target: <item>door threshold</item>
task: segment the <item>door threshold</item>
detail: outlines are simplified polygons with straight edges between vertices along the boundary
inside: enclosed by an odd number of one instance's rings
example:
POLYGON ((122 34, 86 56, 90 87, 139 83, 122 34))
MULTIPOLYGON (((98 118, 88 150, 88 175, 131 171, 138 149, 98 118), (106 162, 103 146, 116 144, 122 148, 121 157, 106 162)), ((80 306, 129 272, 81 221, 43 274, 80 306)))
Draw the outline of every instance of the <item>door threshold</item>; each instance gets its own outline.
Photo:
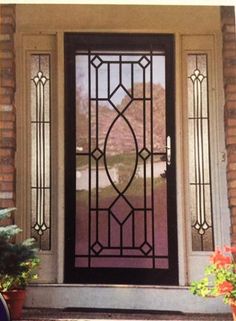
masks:
POLYGON ((129 314, 152 314, 150 315, 159 314, 168 314, 183 315, 184 313, 180 311, 161 310, 157 310, 137 309, 122 309, 108 308, 110 309, 104 308, 86 308, 80 307, 82 308, 74 307, 71 307, 63 309, 63 311, 67 312, 71 312, 90 313, 97 313, 116 314, 122 314, 120 315, 129 314))
POLYGON ((27 294, 26 307, 35 308, 54 308, 65 309, 69 308, 88 309, 105 309, 108 311, 114 310, 151 311, 179 311, 185 313, 228 313, 230 310, 228 306, 224 304, 220 298, 205 299, 192 295, 188 287, 147 286, 114 286, 87 285, 45 284, 37 284, 27 287, 27 294))

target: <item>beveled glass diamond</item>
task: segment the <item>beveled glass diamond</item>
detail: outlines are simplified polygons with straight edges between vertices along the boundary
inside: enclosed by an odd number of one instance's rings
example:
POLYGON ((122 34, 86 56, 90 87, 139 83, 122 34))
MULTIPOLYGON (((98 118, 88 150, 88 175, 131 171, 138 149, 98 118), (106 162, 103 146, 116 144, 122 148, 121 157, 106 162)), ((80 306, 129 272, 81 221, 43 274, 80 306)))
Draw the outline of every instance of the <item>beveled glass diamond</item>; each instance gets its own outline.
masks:
POLYGON ((140 157, 145 160, 150 156, 150 152, 147 148, 143 148, 139 153, 140 157))
POLYGON ((97 161, 98 160, 102 157, 103 153, 99 148, 96 148, 92 153, 93 159, 94 157, 97 161))
POLYGON ((146 255, 148 255, 152 249, 151 245, 149 243, 145 242, 141 245, 140 250, 146 255))
POLYGON ((130 94, 123 85, 119 85, 112 93, 110 99, 111 103, 115 106, 121 105, 119 104, 122 103, 123 110, 130 102, 131 100, 130 94), (124 96, 126 98, 124 104, 124 99, 123 101, 124 96))
POLYGON ((150 64, 150 60, 145 56, 143 57, 139 60, 139 64, 144 68, 145 68, 150 64))
POLYGON ((103 250, 103 246, 99 243, 101 242, 96 241, 98 242, 96 242, 92 245, 92 249, 95 254, 97 255, 103 250))
POLYGON ((120 224, 123 224, 129 216, 131 213, 133 209, 132 208, 123 196, 120 196, 117 200, 113 205, 111 208, 111 211, 113 215, 120 224))
POLYGON ((91 60, 91 64, 96 68, 99 68, 102 64, 103 63, 102 59, 98 56, 96 56, 91 60))

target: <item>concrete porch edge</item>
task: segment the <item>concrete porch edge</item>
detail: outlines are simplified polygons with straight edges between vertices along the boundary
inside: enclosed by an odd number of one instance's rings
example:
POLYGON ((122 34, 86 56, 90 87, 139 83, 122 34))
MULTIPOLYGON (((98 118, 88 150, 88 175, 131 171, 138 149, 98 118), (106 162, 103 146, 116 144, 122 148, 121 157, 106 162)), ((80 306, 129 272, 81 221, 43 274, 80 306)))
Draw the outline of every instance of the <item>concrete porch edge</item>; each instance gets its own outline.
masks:
POLYGON ((173 311, 179 311, 185 313, 230 313, 230 308, 222 302, 222 298, 213 298, 205 299, 197 297, 191 294, 188 287, 176 286, 147 286, 107 285, 100 285, 50 284, 33 284, 27 288, 27 295, 26 308, 50 308, 52 307, 61 309, 74 307, 79 308, 127 309, 140 310, 173 311))

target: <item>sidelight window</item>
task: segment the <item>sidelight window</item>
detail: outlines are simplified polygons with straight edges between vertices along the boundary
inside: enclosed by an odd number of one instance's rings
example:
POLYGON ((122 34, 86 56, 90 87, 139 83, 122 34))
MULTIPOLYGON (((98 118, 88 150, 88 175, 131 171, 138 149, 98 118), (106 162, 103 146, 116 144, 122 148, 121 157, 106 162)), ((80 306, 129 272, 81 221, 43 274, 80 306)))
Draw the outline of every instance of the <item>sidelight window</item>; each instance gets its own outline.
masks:
POLYGON ((190 202, 192 241, 192 247, 193 251, 210 251, 214 249, 213 219, 212 216, 212 195, 210 163, 210 145, 209 122, 209 110, 208 87, 208 62, 206 54, 189 54, 188 57, 187 67, 188 77, 188 116, 189 162, 189 178, 190 202))

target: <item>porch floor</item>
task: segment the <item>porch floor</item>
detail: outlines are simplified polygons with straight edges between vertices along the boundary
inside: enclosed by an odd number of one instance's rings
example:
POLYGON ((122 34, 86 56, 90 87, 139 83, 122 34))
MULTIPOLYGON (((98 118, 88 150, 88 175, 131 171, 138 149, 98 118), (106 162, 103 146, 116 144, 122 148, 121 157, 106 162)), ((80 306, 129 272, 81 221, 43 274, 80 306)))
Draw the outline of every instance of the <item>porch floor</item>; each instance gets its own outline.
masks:
POLYGON ((84 321, 95 320, 99 321, 116 320, 140 320, 138 321, 147 320, 156 320, 160 321, 169 320, 176 321, 174 320, 197 321, 195 320, 202 321, 200 320, 209 321, 232 321, 232 317, 231 314, 187 314, 176 312, 160 312, 158 311, 150 313, 123 313, 103 312, 105 313, 97 312, 89 312, 71 311, 67 311, 59 309, 24 309, 23 316, 20 321, 58 321, 56 320, 65 321, 84 321))

